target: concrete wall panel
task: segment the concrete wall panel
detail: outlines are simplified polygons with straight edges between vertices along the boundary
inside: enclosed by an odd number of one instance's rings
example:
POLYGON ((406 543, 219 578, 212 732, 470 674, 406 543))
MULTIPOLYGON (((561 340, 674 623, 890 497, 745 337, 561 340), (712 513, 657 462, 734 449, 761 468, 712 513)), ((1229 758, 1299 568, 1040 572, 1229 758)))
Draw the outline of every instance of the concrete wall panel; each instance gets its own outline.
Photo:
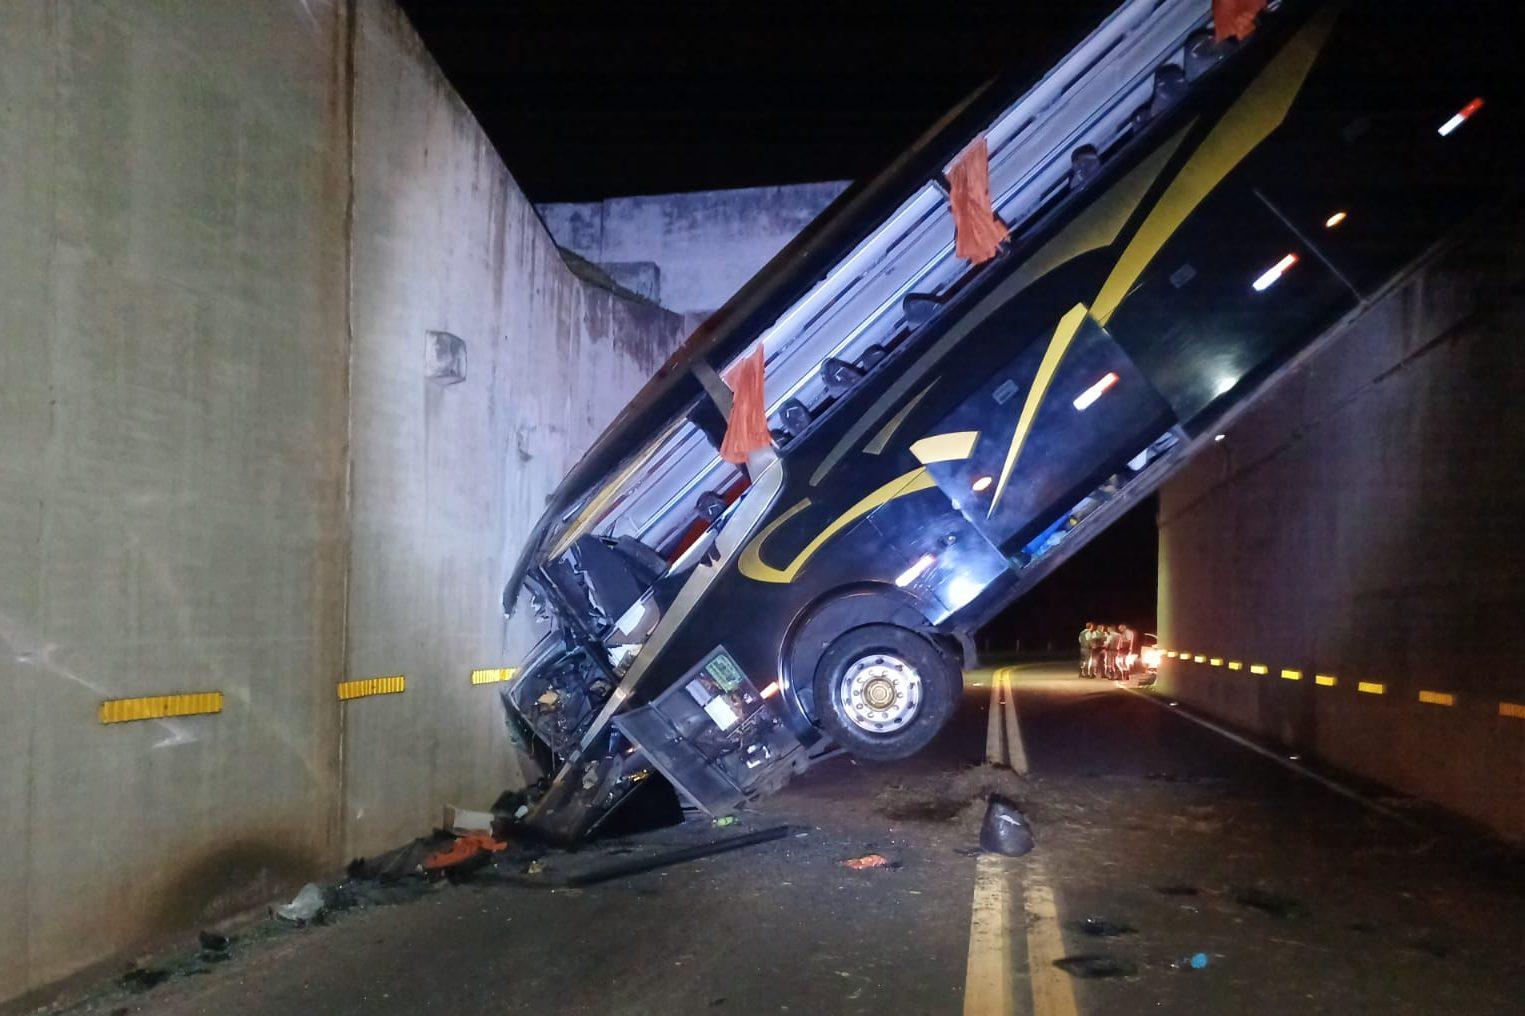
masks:
POLYGON ((1498 714, 1500 702, 1525 702, 1525 676, 1512 630, 1525 611, 1525 542, 1518 531, 1525 509, 1518 464, 1525 460, 1525 364, 1515 334, 1525 307, 1519 282, 1525 277, 1525 224, 1515 209, 1439 256, 1373 306, 1281 381, 1162 492, 1160 612, 1166 647, 1269 665, 1269 676, 1169 661, 1161 683, 1171 694, 1286 746, 1405 792, 1436 801, 1513 839, 1525 840, 1525 721, 1498 714), (1455 695, 1452 707, 1420 702, 1421 690, 1455 695), (1383 685, 1385 694, 1361 694, 1360 680, 1383 685), (1282 667, 1304 671, 1300 682, 1278 677, 1282 667), (1318 672, 1336 677, 1334 688, 1315 684, 1318 672))
POLYGON ((617 278, 634 280, 642 277, 643 266, 654 267, 656 291, 651 294, 661 305, 683 313, 706 315, 719 307, 849 186, 842 181, 782 186, 613 198, 598 202, 541 205, 540 212, 558 243, 593 262, 603 265, 617 278))
POLYGON ((498 607, 502 584, 549 491, 579 454, 680 340, 681 319, 656 308, 632 307, 574 277, 472 117, 442 77, 401 14, 387 2, 360 3, 355 60, 354 344, 351 375, 352 517, 347 678, 407 674, 408 692, 345 705, 345 850, 356 855, 390 847, 437 822, 442 805, 453 801, 483 808, 522 779, 504 733, 496 688, 469 684, 472 669, 512 665, 528 646, 524 625, 509 630, 498 607), (428 331, 450 331, 467 345, 466 381, 444 387, 423 376, 428 331))
POLYGON ((385 0, 294 0, 280 3, 63 0, 5 5, 0 14, 0 533, 0 822, 11 834, 0 889, 0 1002, 274 897, 335 868, 350 853, 387 848, 428 829, 447 800, 481 805, 516 778, 493 689, 469 686, 469 669, 512 662, 528 634, 499 617, 499 588, 522 539, 567 466, 680 339, 680 317, 588 287, 569 272, 529 206, 401 17, 385 0), (95 716, 102 699, 205 690, 225 693, 221 715, 101 726, 95 716), (425 380, 425 331, 454 331, 470 344, 467 381, 444 388, 425 380), (408 693, 339 705, 334 685, 345 676, 409 675, 408 693))
POLYGON ((337 717, 320 676, 338 671, 341 645, 344 326, 342 190, 347 176, 341 103, 332 67, 346 37, 342 12, 323 2, 274 10, 234 3, 83 3, 9 4, 0 20, 0 337, 0 698, 0 811, 17 842, 0 874, 0 998, 41 985, 157 934, 256 903, 334 857, 333 802, 337 787, 337 717), (223 715, 105 727, 94 718, 103 698, 220 689, 228 701, 223 715))

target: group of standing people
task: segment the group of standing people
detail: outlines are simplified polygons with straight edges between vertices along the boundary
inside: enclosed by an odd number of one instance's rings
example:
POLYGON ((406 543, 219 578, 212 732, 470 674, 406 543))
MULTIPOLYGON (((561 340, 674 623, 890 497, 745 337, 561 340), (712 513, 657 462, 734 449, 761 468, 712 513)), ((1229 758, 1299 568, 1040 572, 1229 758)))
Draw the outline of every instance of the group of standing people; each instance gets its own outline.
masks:
POLYGON ((1080 658, 1080 676, 1084 678, 1105 678, 1111 680, 1126 680, 1138 655, 1138 632, 1125 624, 1107 625, 1088 621, 1079 636, 1080 658))

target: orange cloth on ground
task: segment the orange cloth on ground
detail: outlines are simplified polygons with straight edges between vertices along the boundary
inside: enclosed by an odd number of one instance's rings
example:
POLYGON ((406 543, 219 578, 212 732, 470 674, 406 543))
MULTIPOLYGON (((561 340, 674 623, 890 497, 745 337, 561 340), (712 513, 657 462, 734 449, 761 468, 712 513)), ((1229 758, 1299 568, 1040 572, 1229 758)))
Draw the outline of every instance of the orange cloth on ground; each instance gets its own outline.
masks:
POLYGON ((767 422, 764 389, 764 349, 760 343, 754 353, 742 360, 725 379, 733 394, 733 404, 720 451, 723 459, 736 465, 745 465, 750 452, 770 446, 771 438, 767 422))
POLYGON ((423 867, 427 870, 436 870, 453 866, 484 852, 499 852, 507 848, 507 843, 498 840, 485 832, 470 832, 454 841, 450 846, 429 855, 423 862, 423 867))
POLYGON ((1216 41, 1221 42, 1230 38, 1246 39, 1254 30, 1256 15, 1266 7, 1266 0, 1212 0, 1212 14, 1216 41))
POLYGON ((983 134, 957 158, 949 169, 950 201, 955 227, 955 250, 957 255, 976 265, 996 256, 1000 244, 1009 234, 1007 227, 994 215, 989 189, 988 146, 983 134))

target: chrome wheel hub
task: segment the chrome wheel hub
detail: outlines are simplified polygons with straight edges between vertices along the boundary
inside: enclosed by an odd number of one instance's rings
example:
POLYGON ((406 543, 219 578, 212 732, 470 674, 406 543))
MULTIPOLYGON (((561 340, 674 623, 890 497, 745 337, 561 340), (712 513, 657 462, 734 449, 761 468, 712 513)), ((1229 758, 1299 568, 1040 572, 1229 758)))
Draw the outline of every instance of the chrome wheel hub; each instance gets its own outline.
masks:
POLYGON ((838 696, 844 715, 849 722, 870 733, 889 733, 901 729, 913 719, 919 710, 922 699, 922 681, 916 669, 904 660, 891 655, 877 653, 860 658, 847 667, 838 684, 838 696))

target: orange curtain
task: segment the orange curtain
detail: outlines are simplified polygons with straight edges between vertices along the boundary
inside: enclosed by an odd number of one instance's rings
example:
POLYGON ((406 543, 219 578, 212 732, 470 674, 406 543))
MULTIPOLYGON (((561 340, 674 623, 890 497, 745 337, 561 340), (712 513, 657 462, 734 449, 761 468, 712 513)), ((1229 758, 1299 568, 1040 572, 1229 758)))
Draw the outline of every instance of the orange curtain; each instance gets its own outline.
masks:
POLYGON ((954 217, 956 255, 976 265, 995 257, 1001 243, 1009 234, 1008 229, 993 212, 989 188, 988 147, 983 134, 958 157, 948 171, 951 209, 954 217))
POLYGON ((725 379, 734 396, 730 417, 720 450, 722 458, 732 463, 744 466, 750 452, 770 445, 771 437, 767 423, 764 389, 764 349, 760 343, 755 351, 739 363, 725 379))
POLYGON ((1256 17, 1266 6, 1266 0, 1213 0, 1212 13, 1216 40, 1220 42, 1230 38, 1246 39, 1254 30, 1256 17))

